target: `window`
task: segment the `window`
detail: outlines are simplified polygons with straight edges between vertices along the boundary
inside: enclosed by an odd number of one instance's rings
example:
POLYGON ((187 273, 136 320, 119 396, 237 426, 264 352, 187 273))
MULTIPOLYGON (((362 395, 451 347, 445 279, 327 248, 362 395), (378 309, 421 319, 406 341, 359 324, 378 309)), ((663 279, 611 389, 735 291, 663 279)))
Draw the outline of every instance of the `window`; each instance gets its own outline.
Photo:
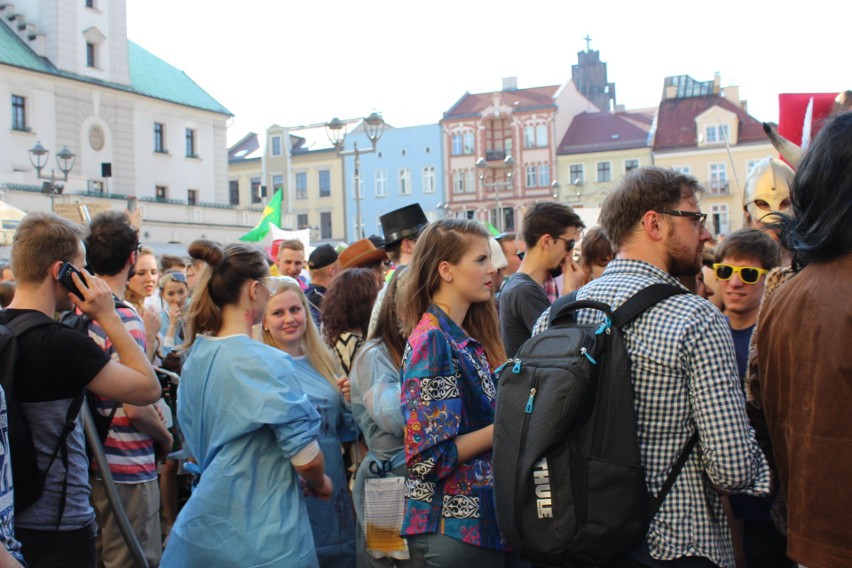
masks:
POLYGON ((273 194, 284 187, 284 175, 272 175, 272 182, 273 194))
POLYGON ((728 208, 727 204, 715 204, 711 206, 710 217, 710 229, 715 236, 727 234, 730 230, 729 223, 728 208))
POLYGON ((705 143, 709 144, 716 143, 723 143, 727 140, 730 140, 729 133, 729 128, 727 124, 722 125, 710 125, 705 128, 705 143))
POLYGON ((569 167, 569 180, 571 184, 576 185, 580 185, 584 183, 584 168, 583 164, 571 164, 569 167))
POLYGON ((185 139, 186 143, 186 157, 191 157, 193 158, 197 157, 196 151, 195 140, 195 130, 191 129, 186 129, 185 139))
POLYGON ((353 199, 364 199, 364 181, 363 176, 356 180, 353 174, 353 199), (356 191, 355 186, 357 180, 357 195, 354 195, 356 191))
POLYGON ((627 159, 629 160, 625 160, 625 173, 638 168, 640 164, 638 159, 627 159))
POLYGON ((524 127, 524 148, 546 147, 548 144, 548 128, 546 124, 540 124, 538 125, 529 125, 524 127))
POLYGON ((411 195, 411 173, 410 169, 404 168, 399 170, 399 191, 400 195, 411 195))
POLYGON ((530 188, 537 187, 537 181, 536 170, 537 172, 536 166, 526 166, 525 171, 525 187, 530 188))
POLYGON ((427 166, 423 168, 423 193, 431 193, 435 192, 436 187, 435 170, 435 166, 427 166))
POLYGON ((687 175, 691 175, 691 166, 676 166, 672 168, 675 172, 687 175))
POLYGON ((251 201, 253 204, 262 203, 261 186, 261 178, 251 178, 250 183, 251 191, 251 201))
POLYGON ((453 171, 453 189, 454 193, 465 193, 464 171, 453 171))
POLYGON ((281 136, 273 136, 271 139, 271 148, 273 156, 281 156, 282 152, 281 141, 281 136))
POLYGON ((746 176, 748 176, 754 168, 759 162, 759 160, 748 160, 746 163, 746 176))
POLYGON ((239 180, 230 180, 229 183, 229 201, 231 205, 238 206, 240 202, 239 191, 239 180))
POLYGON ((597 162, 597 182, 607 182, 611 181, 611 163, 608 161, 604 162, 597 162))
POLYGON ((198 189, 188 189, 187 194, 187 201, 188 205, 198 205, 198 189))
POLYGON ((462 155, 462 134, 454 134, 451 138, 451 155, 462 155))
POLYGON ((375 174, 375 193, 376 197, 387 197, 387 172, 384 170, 377 170, 375 174))
POLYGON ((295 174, 296 199, 307 199, 307 172, 300 172, 295 174))
POLYGON ((166 201, 168 193, 166 186, 155 186, 155 197, 157 201, 166 201))
POLYGON ((539 187, 546 187, 550 185, 550 173, 549 164, 543 164, 538 166, 538 183, 539 187))
POLYGON ((331 197, 331 191, 330 170, 321 170, 318 172, 319 190, 319 197, 331 197))
POLYGON ((710 195, 724 195, 728 194, 728 184, 725 163, 715 163, 709 165, 710 177, 709 183, 710 195))
POLYGON ((468 132, 463 135, 463 153, 468 155, 473 154, 475 150, 474 141, 474 132, 468 132))
POLYGON ((476 191, 475 174, 473 170, 469 170, 465 172, 465 193, 475 193, 476 191))
POLYGON ((320 239, 332 239, 332 216, 331 212, 320 212, 320 239))
POLYGON ((154 152, 161 153, 167 153, 165 142, 165 127, 163 123, 154 122, 154 152))
POLYGON ((85 7, 95 9, 94 0, 85 0, 85 7))
POLYGON ((12 129, 20 131, 28 131, 26 116, 25 98, 18 95, 12 95, 12 129))
POLYGON ((92 43, 86 42, 86 63, 87 67, 92 68, 97 68, 96 53, 96 45, 92 43))
POLYGON ((301 230, 302 229, 309 228, 308 214, 306 213, 304 214, 297 214, 297 229, 301 230))

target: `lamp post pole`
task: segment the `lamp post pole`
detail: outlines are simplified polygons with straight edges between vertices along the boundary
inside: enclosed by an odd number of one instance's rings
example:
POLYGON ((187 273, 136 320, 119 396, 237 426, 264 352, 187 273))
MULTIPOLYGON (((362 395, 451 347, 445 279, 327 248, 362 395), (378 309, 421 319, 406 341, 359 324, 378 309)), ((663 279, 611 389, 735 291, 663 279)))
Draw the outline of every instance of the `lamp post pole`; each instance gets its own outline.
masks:
POLYGON ((367 118, 363 119, 366 134, 372 145, 369 149, 359 149, 356 140, 353 144, 353 150, 343 150, 344 140, 346 132, 346 123, 336 117, 326 124, 327 135, 337 151, 339 156, 354 156, 354 196, 356 208, 356 223, 355 240, 359 240, 364 237, 362 229, 362 223, 360 201, 362 197, 360 183, 360 155, 363 154, 376 152, 377 143, 383 132, 386 123, 378 112, 373 112, 367 118))
POLYGON ((479 177, 484 188, 493 187, 495 191, 495 198, 497 210, 497 215, 498 229, 500 233, 504 233, 504 218, 501 201, 500 190, 504 187, 512 189, 513 179, 515 161, 511 155, 506 155, 502 162, 501 167, 505 173, 507 181, 503 182, 495 182, 485 183, 486 175, 484 171, 497 169, 489 165, 484 158, 479 158, 475 165, 483 170, 479 177))

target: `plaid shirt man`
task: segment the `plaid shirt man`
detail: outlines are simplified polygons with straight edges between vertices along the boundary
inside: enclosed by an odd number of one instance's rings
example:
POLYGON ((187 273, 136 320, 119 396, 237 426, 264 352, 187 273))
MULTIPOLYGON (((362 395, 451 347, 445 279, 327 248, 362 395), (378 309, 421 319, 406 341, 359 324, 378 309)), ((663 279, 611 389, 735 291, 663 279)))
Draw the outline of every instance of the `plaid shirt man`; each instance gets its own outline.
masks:
MULTIPOLYGON (((664 561, 689 556, 702 556, 723 567, 735 567, 727 522, 716 487, 722 491, 764 495, 769 493, 769 468, 746 418, 745 402, 739 382, 732 340, 725 319, 709 302, 693 294, 683 294, 666 299, 649 309, 625 329, 624 337, 631 359, 641 456, 649 491, 656 496, 685 444, 697 428, 700 440, 648 530, 647 539, 652 557, 664 561)), ((601 301, 617 308, 639 290, 656 283, 680 284, 676 279, 659 268, 640 260, 617 259, 610 262, 602 276, 578 290, 577 298, 601 301)), ((579 323, 593 323, 601 318, 600 311, 582 310, 577 314, 579 323)), ((533 336, 547 329, 549 308, 534 325, 533 336)))

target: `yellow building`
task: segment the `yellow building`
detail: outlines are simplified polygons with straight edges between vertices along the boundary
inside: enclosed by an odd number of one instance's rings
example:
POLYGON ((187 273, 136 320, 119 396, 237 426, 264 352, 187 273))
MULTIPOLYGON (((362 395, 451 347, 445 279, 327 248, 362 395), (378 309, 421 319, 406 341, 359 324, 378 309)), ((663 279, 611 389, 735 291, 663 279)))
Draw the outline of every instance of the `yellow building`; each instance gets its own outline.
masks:
POLYGON ((656 108, 643 110, 610 112, 584 112, 575 116, 566 134, 557 149, 557 169, 560 186, 556 191, 557 199, 577 209, 588 208, 599 208, 612 185, 626 172, 635 168, 652 164, 652 155, 649 135, 656 108))
POLYGON ((656 165, 667 167, 695 176, 707 191, 702 200, 702 210, 708 214, 708 229, 716 236, 724 235, 743 227, 743 205, 742 190, 751 167, 765 157, 777 155, 765 136, 761 123, 747 113, 745 101, 740 101, 737 87, 720 88, 720 79, 717 74, 713 81, 698 82, 687 76, 666 77, 664 95, 658 111, 653 146, 653 160, 656 165))

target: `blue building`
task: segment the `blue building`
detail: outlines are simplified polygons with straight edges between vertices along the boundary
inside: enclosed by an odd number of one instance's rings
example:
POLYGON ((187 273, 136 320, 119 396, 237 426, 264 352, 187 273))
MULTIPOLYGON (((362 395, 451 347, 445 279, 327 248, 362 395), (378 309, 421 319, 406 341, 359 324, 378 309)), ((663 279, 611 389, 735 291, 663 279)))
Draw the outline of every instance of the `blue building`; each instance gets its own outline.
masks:
MULTIPOLYGON (((437 124, 398 128, 386 127, 377 144, 375 153, 360 154, 360 194, 361 237, 356 236, 358 208, 355 201, 355 156, 344 156, 344 172, 346 203, 346 235, 348 243, 373 234, 382 235, 379 217, 385 213, 413 203, 419 203, 430 221, 443 217, 446 212, 446 201, 443 172, 441 127, 437 124)), ((351 151, 356 141, 359 149, 371 149, 371 142, 360 128, 347 134, 344 140, 344 148, 351 151)))

